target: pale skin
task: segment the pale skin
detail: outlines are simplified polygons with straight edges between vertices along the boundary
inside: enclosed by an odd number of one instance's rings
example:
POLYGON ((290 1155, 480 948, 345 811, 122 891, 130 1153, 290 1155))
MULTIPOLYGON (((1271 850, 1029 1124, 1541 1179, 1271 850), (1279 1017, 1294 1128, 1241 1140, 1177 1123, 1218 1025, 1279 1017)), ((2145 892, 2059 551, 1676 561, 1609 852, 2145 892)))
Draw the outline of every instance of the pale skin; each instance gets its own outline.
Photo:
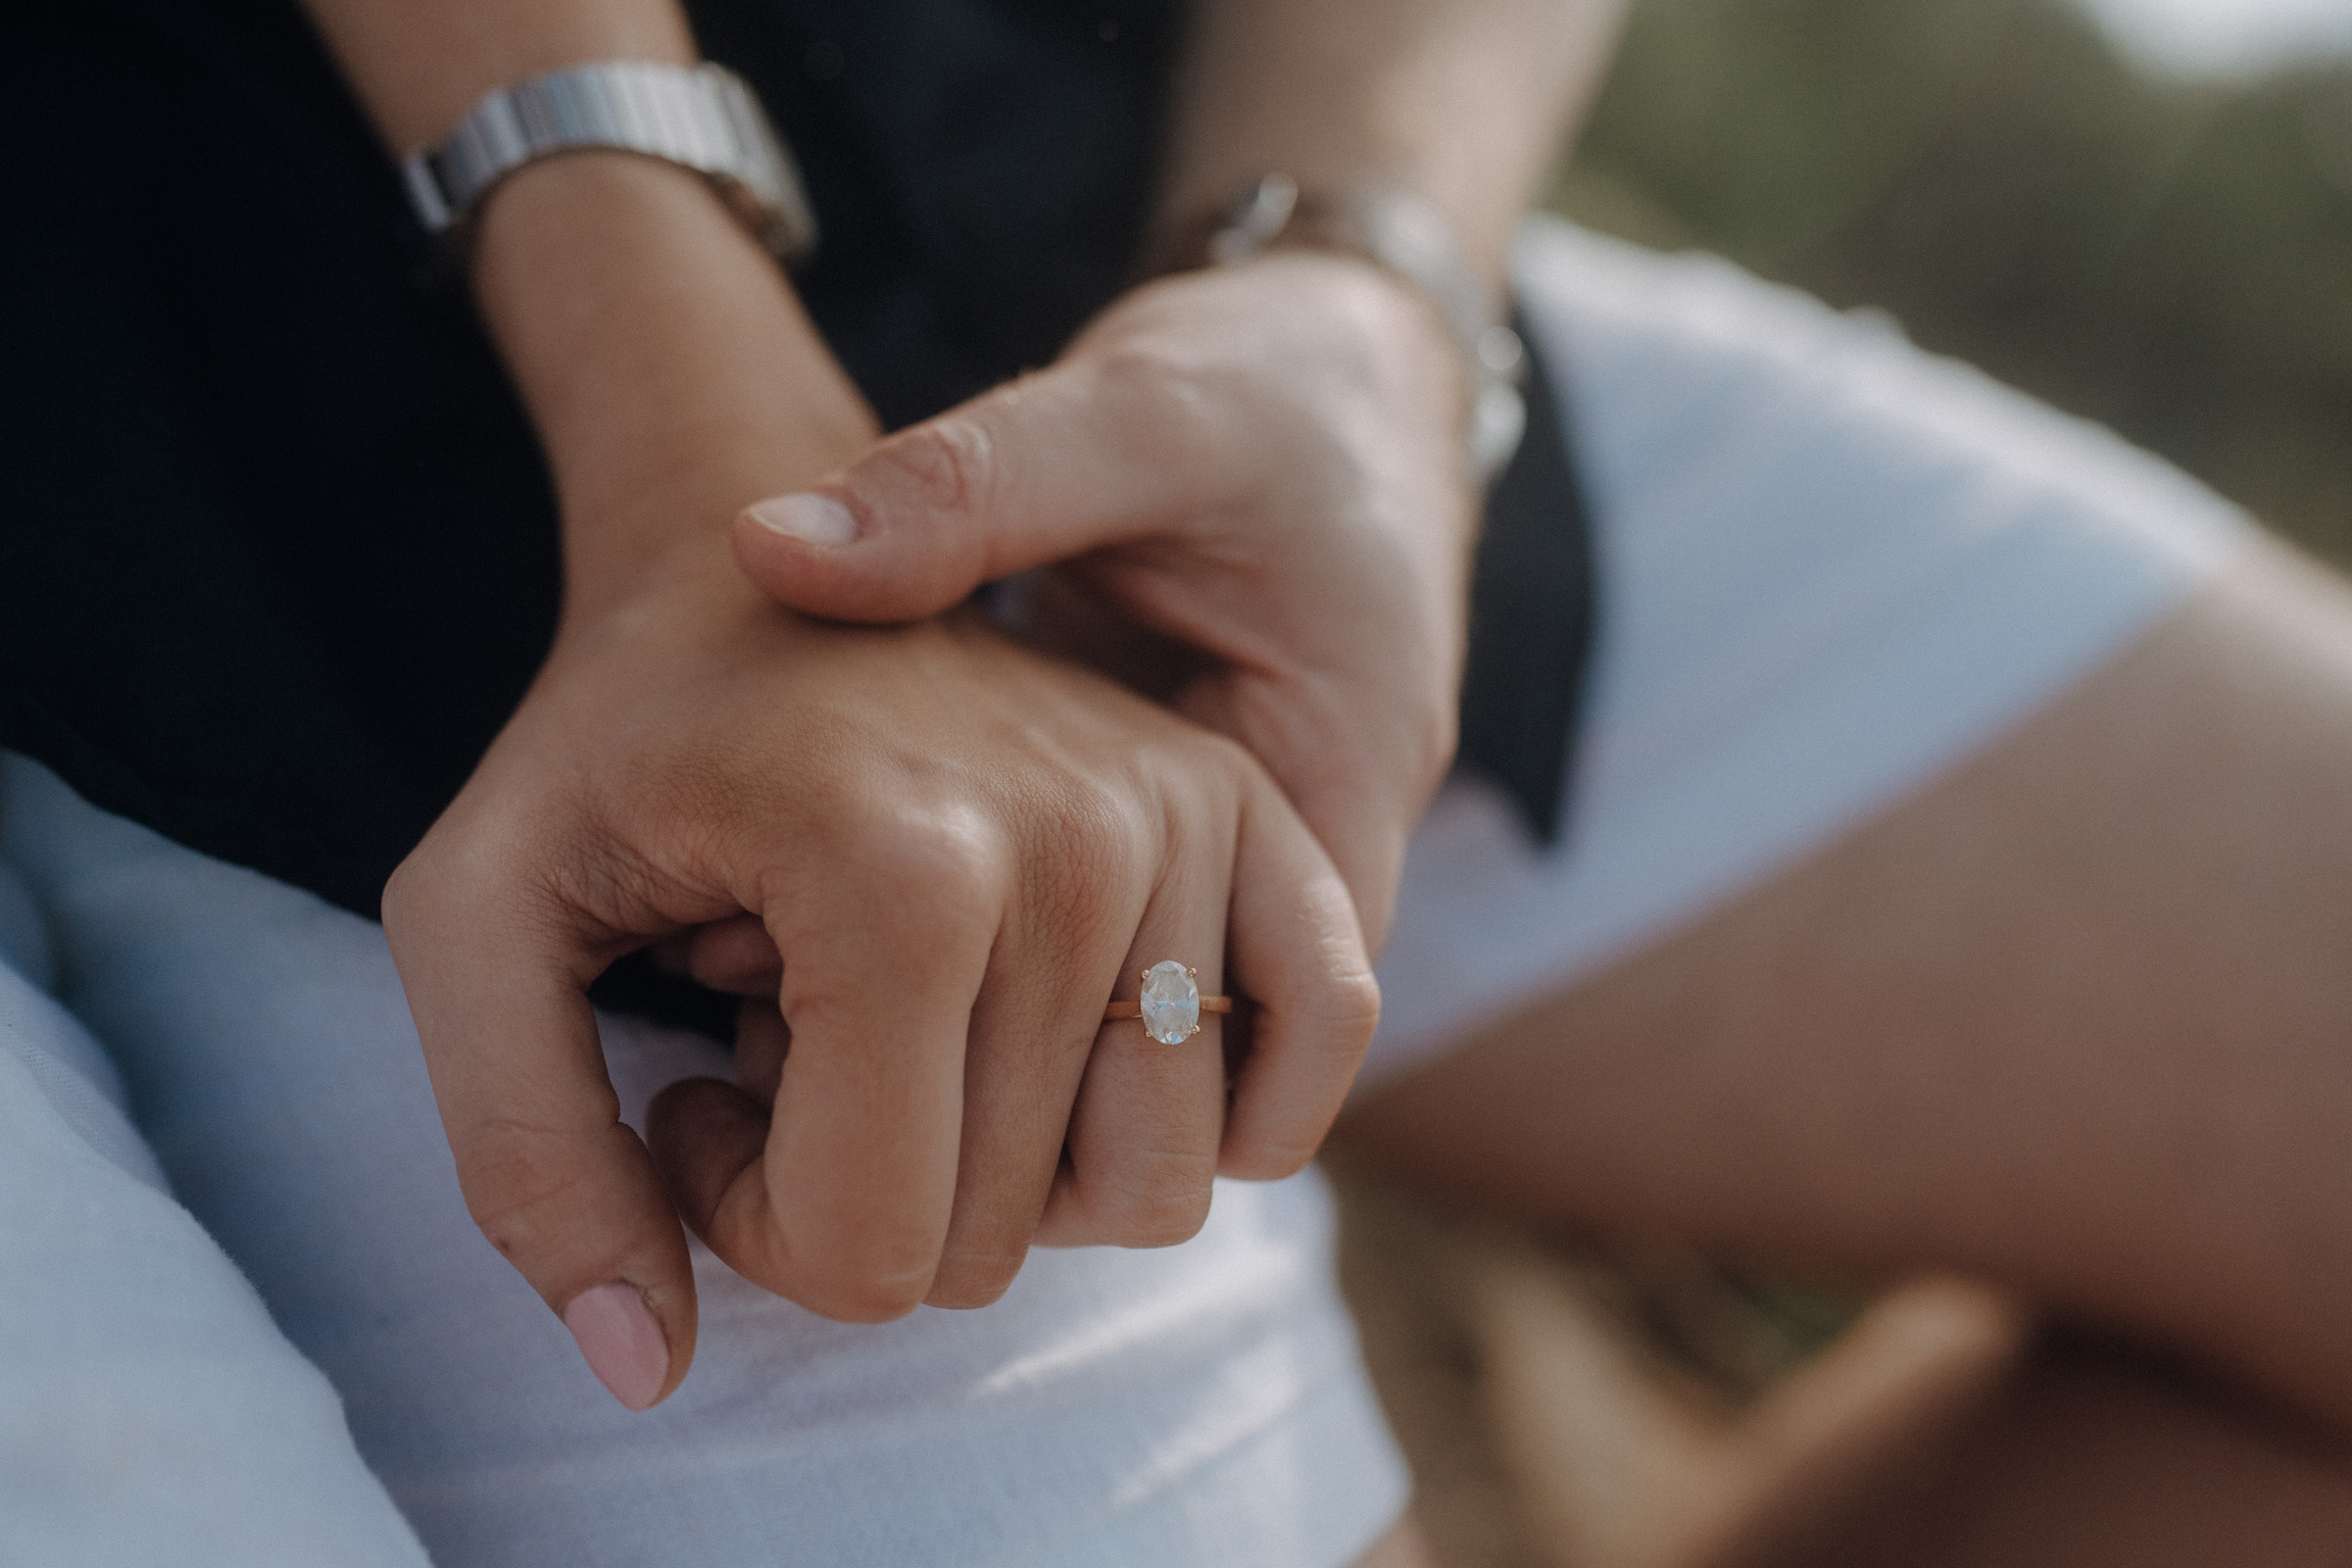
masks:
MULTIPOLYGON (((1032 1239, 1151 1243, 1190 1234, 1213 1169, 1279 1175, 1313 1148, 1369 1024, 1360 931, 1384 928, 1403 841, 1447 756, 1469 521, 1451 350, 1413 295, 1359 262, 1296 254, 1142 290, 1092 326, 1055 368, 875 449, 871 422, 770 269, 693 179, 618 157, 541 165, 503 190, 479 235, 474 283, 547 442, 566 511, 567 607, 557 655, 514 726, 387 898, 387 914, 475 1213, 553 1307, 622 1280, 661 1325, 663 1396, 692 1354, 692 1297, 671 1203, 750 1278, 844 1317, 992 1299, 1032 1239), (613 1120, 578 988, 614 952, 692 926, 707 978, 762 984, 794 1027, 795 1124, 717 1085, 671 1099, 656 1126, 670 1184, 613 1120), (868 635, 768 616, 748 585, 805 611, 917 621, 1002 570, 1059 560, 1103 602, 1209 656, 1176 703, 1254 755, 953 622, 868 635), (1279 1016, 1335 1020, 1316 1038, 1257 1043, 1283 1073, 1220 1126, 1214 1090, 1096 1042, 1102 997, 1179 934, 1252 965, 1247 990, 1279 1016), (786 845, 848 886, 925 889, 877 904, 871 950, 937 952, 930 889, 958 888, 964 971, 895 1017, 846 958, 832 992, 777 990, 773 970, 823 971, 811 925, 769 894, 786 845), (855 747, 861 772, 797 780, 805 812, 751 821, 739 803, 772 787, 778 697, 838 721, 847 690, 906 725, 855 747), (1036 808, 1078 789, 1120 875, 1102 907, 1061 908, 1041 850, 1073 828, 1036 808), (1054 717, 1047 755, 1009 753, 979 723, 945 787, 893 742, 1012 704, 1054 717), (757 498, 798 493, 845 504, 856 541, 816 546, 738 514, 757 498), (617 710, 650 715, 626 765, 565 747, 617 710), (843 1042, 925 1040, 879 1074, 821 1042, 837 1014, 843 1042), (1205 888, 1169 868, 1177 843, 1244 879, 1205 888), (827 806, 881 786, 899 807, 877 823, 827 806), (1298 596, 1309 568, 1356 573, 1345 594, 1298 596), (672 712, 679 679, 720 688, 703 712, 672 712), (559 829, 518 835, 506 825, 554 797, 559 829), (1051 781, 1034 794, 972 787, 977 776, 1051 781), (1114 1163, 1139 1146, 1163 1155, 1145 1176, 1114 1163), (1047 443, 1076 412, 1090 439, 1047 443)), ((1731 1248, 1871 1266, 1946 1262, 2192 1352, 2337 1427, 2352 1417, 2352 1356, 2328 1319, 2349 1258, 2328 1224, 2340 1044, 2352 1034, 2343 888, 2352 865, 2352 609, 2333 582, 2275 566, 2248 573, 1967 772, 1711 921, 1368 1102, 1351 1132, 1401 1166, 1549 1216, 1669 1226, 1731 1248), (2127 996, 2082 911, 2128 919, 2163 1004, 2127 996), (2222 769, 2200 736, 2233 736, 2222 769), (1822 943, 1827 919, 1869 940, 1822 943)), ((1491 273, 1606 39, 1608 5, 1230 3, 1205 9, 1166 188, 1170 213, 1197 212, 1269 167, 1312 184, 1372 174, 1437 199, 1491 273)), ((692 58, 676 13, 652 4, 365 6, 313 5, 391 146, 429 140, 492 85, 578 60, 692 58)), ((1402 1526, 1367 1562, 1423 1560, 1402 1526)), ((2259 1458, 2273 1433, 2252 1416, 2231 1428, 2259 1458)), ((2032 1515, 1988 1487, 1987 1518, 2032 1515)))

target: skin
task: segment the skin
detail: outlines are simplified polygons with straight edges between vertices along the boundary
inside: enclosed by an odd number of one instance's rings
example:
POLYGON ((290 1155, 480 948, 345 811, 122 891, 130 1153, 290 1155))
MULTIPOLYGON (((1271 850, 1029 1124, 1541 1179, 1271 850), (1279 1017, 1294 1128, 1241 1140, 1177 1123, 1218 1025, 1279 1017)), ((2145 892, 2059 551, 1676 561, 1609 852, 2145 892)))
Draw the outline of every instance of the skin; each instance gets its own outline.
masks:
POLYGON ((1136 626, 1187 645, 1195 655, 1173 679, 1125 668, 1194 720, 1237 739, 1266 763, 1338 860, 1376 942, 1394 903, 1406 836, 1452 756, 1471 529, 1459 471, 1461 370, 1416 300, 1353 260, 1291 252, 1237 270, 1181 274, 1136 291, 1088 328, 1057 365, 889 440, 814 491, 846 507, 858 530, 848 543, 809 542, 762 524, 765 506, 738 522, 733 542, 747 577, 789 605, 837 619, 895 625, 948 612, 982 582, 1078 558, 1042 595, 1040 644, 1101 665, 1136 626))
MULTIPOLYGON (((1237 269, 1168 277, 1114 304, 1049 368, 896 437, 812 490, 848 509, 857 530, 846 543, 801 539, 748 514, 733 538, 745 575, 785 604, 836 618, 888 622, 938 612, 989 579, 1063 562, 1065 594, 1049 603, 1047 641, 1059 651, 1135 675, 1120 630, 1140 627, 1190 649, 1180 676, 1141 683, 1258 756, 1334 856, 1376 948, 1393 906, 1406 840, 1452 753, 1473 514, 1462 456, 1463 379, 1453 347, 1425 301, 1377 269, 1351 258, 1277 254, 1237 269)), ((1216 0, 1200 8, 1160 209, 1170 224, 1218 209, 1247 178, 1280 168, 1313 190, 1370 177, 1415 192, 1442 209, 1496 292, 1511 234, 1603 62, 1618 6, 1478 0, 1216 0)), ((723 988, 760 961, 740 925, 704 946, 697 972, 723 988)), ((1418 1568, 1434 1559, 1408 1518, 1362 1558, 1362 1568, 1418 1568)))
MULTIPOLYGON (((1089 325, 1053 366, 893 437, 811 489, 848 509, 858 527, 848 542, 814 542, 741 518, 734 546, 747 575, 782 603, 830 617, 891 623, 941 612, 986 580, 1066 562, 1047 639, 1054 650, 1136 676, 1118 642, 1138 626, 1190 649, 1197 661, 1178 681, 1143 680, 1194 719, 1243 742, 1268 768, 1341 865, 1375 950, 1391 916, 1405 842, 1451 759, 1475 514, 1464 460, 1465 377, 1448 330, 1419 292, 1358 257, 1280 250, 1243 267, 1179 272, 1132 292, 1089 325)), ((1193 231, 1251 177, 1280 169, 1313 191, 1370 180, 1414 193, 1439 209, 1498 299, 1510 238, 1596 81, 1621 8, 1611 0, 1215 0, 1199 8, 1158 208, 1161 230, 1193 231)))
MULTIPOLYGON (((1198 1227, 1213 1173, 1272 1178, 1298 1168, 1326 1129, 1375 1018, 1376 997, 1348 888, 1248 754, 1097 680, 1020 654, 968 620, 866 632, 786 613, 725 563, 716 524, 751 501, 842 469, 872 443, 872 422, 770 267, 693 175, 624 156, 585 154, 536 165, 502 185, 472 235, 475 291, 547 448, 565 517, 566 603, 554 655, 481 770, 388 888, 384 910, 470 1205, 489 1236, 556 1308, 617 1282, 658 1322, 670 1390, 691 1358, 694 1307, 674 1205, 740 1271, 820 1311, 858 1319, 994 1298, 1032 1237, 1161 1246, 1198 1227), (650 1155, 616 1120, 581 988, 615 955, 692 926, 745 930, 751 915, 768 941, 775 1012, 748 1012, 755 1093, 695 1085, 657 1105, 650 1155), (1172 941, 1204 956, 1203 981, 1252 998, 1254 1027, 1221 1126, 1214 1033, 1181 1073, 1095 1042, 1115 977, 1172 941)), ((1315 748, 1345 731, 1353 694, 1328 692, 1345 653, 1322 647, 1187 704, 1258 741, 1351 854, 1366 906, 1384 918, 1404 835, 1448 752, 1469 507, 1459 471, 1460 381, 1438 322, 1415 296, 1365 266, 1328 262, 1319 304, 1310 267, 1265 264, 1243 286, 1160 288, 1126 326, 1098 332, 1095 375, 1145 388, 1194 322, 1301 311, 1315 377, 1254 406, 1292 408, 1291 430, 1330 450, 1312 488, 1285 490, 1268 461, 1225 500, 1241 523, 1288 503, 1317 513, 1396 483, 1405 502, 1358 532, 1389 546, 1348 585, 1434 656, 1397 720, 1374 737, 1356 789, 1315 748), (1348 430, 1322 429, 1305 410, 1343 374, 1370 366, 1394 398, 1356 399, 1348 430)), ((1558 17, 1528 0, 1446 6, 1207 8, 1177 124, 1171 200, 1185 211, 1260 166, 1390 176, 1441 190, 1489 270, 1552 146, 1588 37, 1531 50, 1558 17), (1448 164, 1419 163, 1440 118, 1466 126, 1448 164), (1324 99, 1322 115, 1287 100, 1304 82, 1324 99)), ((580 60, 693 58, 679 13, 653 0, 384 6, 318 0, 312 13, 393 150, 434 139, 490 87, 580 60)), ((901 473, 964 478, 954 440, 897 447, 901 473)), ((1264 363, 1205 366, 1211 397, 1271 379, 1264 363)), ((1223 626, 1269 603, 1260 566, 1225 596, 1223 626)), ((1127 608, 1168 604, 1170 578, 1127 571, 1127 608)), ((1163 524, 1193 510, 1181 493, 1147 511, 1163 524)))
POLYGON ((1868 1273, 1957 1267, 2074 1321, 2166 1352, 2129 1356, 2062 1340, 2046 1347, 1928 1490, 1893 1511, 1858 1503, 1828 1530, 1839 1547, 1770 1559, 1811 1562, 2335 1562, 2352 1505, 2352 1235, 2341 1219, 2352 1105, 2352 594, 2335 574, 2267 548, 2057 705, 1939 782, 1724 909, 1361 1101, 1344 1134, 1399 1170, 1551 1222, 1681 1236, 1730 1253, 1868 1273))
POLYGON ((554 1309, 617 1281, 650 1312, 667 1356, 654 1398, 673 1388, 691 1360, 695 1308, 679 1215, 744 1274, 821 1312, 862 1320, 898 1315, 925 1299, 972 1305, 1001 1294, 1051 1202, 1081 1239, 1165 1246, 1198 1227, 1214 1172, 1273 1178, 1303 1164, 1337 1108, 1376 1014, 1376 993, 1345 887, 1316 844, 1247 754, 1099 679, 1031 656, 966 619, 883 631, 816 625, 758 596, 728 559, 726 523, 749 500, 835 466, 871 439, 872 423, 837 373, 775 374, 815 342, 773 269, 696 176, 641 159, 554 160, 515 178, 484 218, 473 265, 481 306, 545 436, 564 507, 567 569, 564 621, 547 666, 476 776, 386 889, 385 914, 471 1211, 554 1309), (619 952, 740 910, 759 915, 785 960, 775 1004, 796 1033, 775 1111, 721 1084, 682 1090, 656 1108, 651 1152, 618 1121, 581 988, 619 952), (1265 998, 1228 1115, 1216 1023, 1179 1057, 1114 1036, 1097 1053, 1103 1003, 1164 950, 1197 954, 1204 981, 1265 998))
MULTIPOLYGON (((2157 1495, 2292 1562, 2338 1531, 2352 1488, 2352 1343, 2340 1326, 2351 1259, 2340 1223, 2352 940, 2352 598, 2332 574, 2276 552, 2259 556, 2067 700, 1965 769, 1715 916, 1366 1101, 1346 1123, 1353 1143, 1413 1175, 1549 1221, 1682 1235, 1738 1254, 1869 1272, 1958 1266, 2058 1315, 2171 1353, 2125 1357, 2061 1340, 2040 1350, 1935 1483, 1933 1527, 1895 1530, 1866 1502, 1826 1527, 1854 1561, 2147 1561, 2147 1530, 2119 1526, 2157 1495)), ((957 521, 999 563, 1071 558, 1090 589, 1216 658, 1209 680, 1247 678, 1225 627, 1176 626, 1114 574, 1170 548, 1203 583, 1260 547, 1291 582, 1318 547, 1286 531, 1287 510, 1227 530, 1218 494, 1177 528, 1135 523, 1111 506, 1091 535, 1058 516, 966 507, 957 521)), ((858 574, 809 551, 779 567, 739 525, 738 554, 770 590, 854 613, 858 574)), ((948 417, 989 422, 993 463, 1047 462, 1042 434, 1022 451, 1018 387, 948 417)), ((856 508, 865 486, 889 496, 888 447, 831 485, 856 508)), ((885 499, 872 533, 838 549, 889 558, 904 522, 885 499)), ((1234 622, 1251 631, 1283 622, 1255 611, 1234 622)))
POLYGON ((2352 1469, 2342 1438, 2160 1354, 2055 1335, 1968 1420, 1940 1431, 1918 1462, 1876 1477, 1877 1486, 1745 1539, 1716 1562, 1769 1568, 1968 1568, 1972 1565, 2029 1563, 2040 1568, 2197 1568, 2220 1561, 2261 1568, 2333 1568, 2352 1535, 2352 1469))

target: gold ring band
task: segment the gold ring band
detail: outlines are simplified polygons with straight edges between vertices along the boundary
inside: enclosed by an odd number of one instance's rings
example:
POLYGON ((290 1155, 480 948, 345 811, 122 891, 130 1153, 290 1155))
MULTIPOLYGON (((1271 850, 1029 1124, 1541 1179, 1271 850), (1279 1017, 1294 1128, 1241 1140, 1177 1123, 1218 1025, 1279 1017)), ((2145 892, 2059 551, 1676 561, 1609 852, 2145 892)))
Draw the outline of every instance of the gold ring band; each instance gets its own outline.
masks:
MULTIPOLYGON (((1140 1002, 1122 1002, 1114 1001, 1107 1005, 1103 1014, 1104 1021, 1141 1018, 1143 1014, 1140 1002)), ((1204 1013, 1230 1014, 1234 1009, 1233 999, 1219 996, 1203 996, 1199 999, 1199 1010, 1204 1013)))

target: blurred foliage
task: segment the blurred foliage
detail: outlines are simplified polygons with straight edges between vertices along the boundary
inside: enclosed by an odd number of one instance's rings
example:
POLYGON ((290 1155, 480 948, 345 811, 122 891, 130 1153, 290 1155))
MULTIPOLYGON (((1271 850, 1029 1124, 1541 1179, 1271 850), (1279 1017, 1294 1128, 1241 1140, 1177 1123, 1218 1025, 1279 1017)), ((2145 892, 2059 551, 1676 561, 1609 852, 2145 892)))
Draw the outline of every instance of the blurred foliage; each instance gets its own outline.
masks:
POLYGON ((2100 420, 2174 460, 2317 551, 2352 566, 2352 62, 2322 63, 2249 81, 2166 80, 2134 69, 2065 0, 1637 0, 1616 69, 1551 204, 1580 221, 1665 249, 1701 245, 1845 307, 1883 307, 1924 347, 1964 358, 2056 405, 2100 420))

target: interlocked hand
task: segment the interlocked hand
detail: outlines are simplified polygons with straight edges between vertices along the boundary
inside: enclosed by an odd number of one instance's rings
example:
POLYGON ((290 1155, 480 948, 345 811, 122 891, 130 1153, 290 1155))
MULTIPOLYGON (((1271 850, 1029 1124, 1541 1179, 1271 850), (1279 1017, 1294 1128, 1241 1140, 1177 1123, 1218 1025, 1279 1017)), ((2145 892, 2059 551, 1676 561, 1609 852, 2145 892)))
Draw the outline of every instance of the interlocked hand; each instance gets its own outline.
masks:
POLYGON ((1170 694, 1181 712, 1247 745, 1283 787, 1342 869, 1376 952, 1394 904, 1406 838, 1452 756, 1474 518, 1462 453, 1464 376, 1443 323, 1417 296, 1367 263, 1289 251, 1234 268, 1170 276, 1126 296, 1086 330, 1055 365, 886 440, 824 484, 755 507, 735 527, 736 558, 750 577, 779 602, 812 614, 867 623, 906 622, 956 605, 983 583, 1058 563, 1098 612, 1082 629, 1069 623, 1069 598, 1055 598, 1050 645, 1104 664, 1102 609, 1205 658, 1170 694))

